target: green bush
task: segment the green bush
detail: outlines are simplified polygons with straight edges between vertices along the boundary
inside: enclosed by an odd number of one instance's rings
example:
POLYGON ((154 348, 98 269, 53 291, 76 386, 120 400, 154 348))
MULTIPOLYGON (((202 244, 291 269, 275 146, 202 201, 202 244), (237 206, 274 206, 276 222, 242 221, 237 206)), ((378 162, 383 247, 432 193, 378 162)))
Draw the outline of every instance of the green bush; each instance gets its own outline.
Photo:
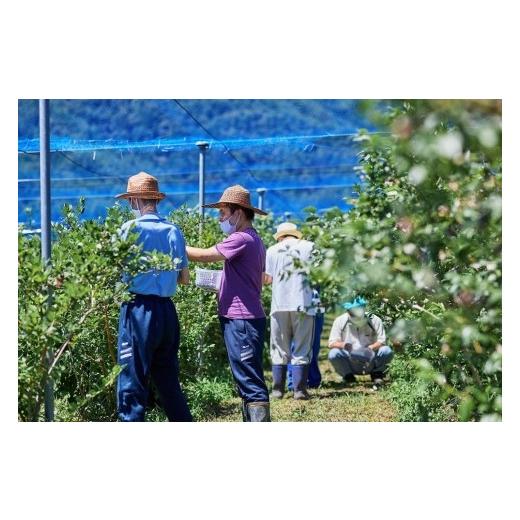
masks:
MULTIPOLYGON (((126 287, 120 278, 123 270, 136 273, 146 265, 139 260, 140 250, 133 239, 123 241, 116 232, 124 219, 123 213, 112 209, 104 222, 79 221, 78 216, 82 210, 81 204, 77 211, 67 205, 64 210, 64 221, 53 228, 54 240, 52 264, 44 269, 40 259, 40 237, 19 234, 18 304, 19 372, 19 416, 21 420, 39 420, 45 384, 49 373, 56 384, 56 396, 78 411, 82 419, 92 418, 89 402, 84 402, 87 396, 95 401, 104 393, 104 387, 113 385, 115 358, 114 320, 117 306, 128 297, 126 287)), ((109 413, 100 415, 102 421, 109 413)))
POLYGON ((402 346, 403 356, 415 362, 415 369, 407 379, 407 391, 402 382, 393 386, 397 402, 406 402, 404 418, 435 418, 447 407, 453 407, 461 420, 496 420, 501 418, 501 110, 498 102, 458 101, 413 101, 394 106, 382 116, 377 112, 380 126, 389 130, 389 134, 369 135, 361 132, 358 138, 361 146, 359 174, 364 183, 342 229, 340 243, 330 247, 341 260, 346 298, 360 292, 369 297, 374 312, 383 318, 395 343, 402 346), (416 377, 428 384, 421 386, 416 377))
MULTIPOLYGON (((32 422, 41 418, 44 389, 49 371, 47 356, 51 352, 54 360, 50 373, 55 385, 56 420, 106 421, 115 420, 115 382, 117 375, 117 329, 120 304, 128 298, 127 286, 122 280, 121 273, 135 274, 146 269, 171 267, 171 261, 162 255, 143 255, 133 236, 126 240, 121 239, 118 232, 122 223, 130 218, 130 213, 116 206, 110 209, 105 220, 80 220, 83 207, 82 201, 78 208, 64 207, 64 220, 53 228, 52 264, 44 270, 40 258, 40 240, 39 236, 19 234, 19 419, 32 422)), ((180 317, 182 339, 180 353, 181 381, 188 383, 206 377, 227 376, 227 356, 223 347, 217 318, 215 295, 201 292, 192 285, 180 288, 174 298, 180 317)), ((181 208, 169 217, 183 228, 188 244, 213 245, 221 237, 214 219, 208 219, 204 225, 204 233, 200 242, 198 238, 199 217, 181 208)))
POLYGON ((185 389, 191 412, 195 420, 210 420, 218 416, 219 408, 223 403, 233 397, 234 393, 233 385, 231 380, 220 380, 216 378, 210 379, 205 377, 200 380, 188 383, 185 389))
POLYGON ((432 381, 428 381, 420 376, 420 369, 414 361, 420 358, 418 353, 407 352, 407 355, 397 355, 393 360, 390 367, 391 382, 389 395, 396 408, 398 416, 401 421, 449 421, 457 419, 451 403, 445 401, 441 387, 432 381))

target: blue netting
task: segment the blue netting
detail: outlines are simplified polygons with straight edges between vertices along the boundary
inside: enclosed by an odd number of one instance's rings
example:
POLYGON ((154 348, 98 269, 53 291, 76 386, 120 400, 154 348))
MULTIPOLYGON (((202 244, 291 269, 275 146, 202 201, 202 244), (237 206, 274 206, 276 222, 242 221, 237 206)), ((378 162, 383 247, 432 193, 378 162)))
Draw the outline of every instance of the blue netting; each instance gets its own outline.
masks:
MULTIPOLYGON (((348 209, 346 198, 352 196, 352 187, 357 181, 355 170, 358 149, 355 136, 360 128, 375 131, 360 115, 357 102, 348 100, 145 100, 58 100, 50 102, 52 219, 58 220, 63 203, 76 203, 81 195, 86 197, 85 218, 104 216, 107 206, 114 204, 114 195, 125 190, 128 176, 143 170, 158 177, 161 188, 169 197, 161 203, 163 213, 183 204, 194 208, 198 201, 198 140, 209 142, 206 164, 206 201, 214 201, 227 186, 238 183, 253 191, 265 187, 265 208, 278 215, 286 212, 300 217, 304 207, 313 206, 320 210, 336 206, 348 209)), ((38 103, 34 100, 19 101, 19 222, 39 227, 39 170, 38 103)))

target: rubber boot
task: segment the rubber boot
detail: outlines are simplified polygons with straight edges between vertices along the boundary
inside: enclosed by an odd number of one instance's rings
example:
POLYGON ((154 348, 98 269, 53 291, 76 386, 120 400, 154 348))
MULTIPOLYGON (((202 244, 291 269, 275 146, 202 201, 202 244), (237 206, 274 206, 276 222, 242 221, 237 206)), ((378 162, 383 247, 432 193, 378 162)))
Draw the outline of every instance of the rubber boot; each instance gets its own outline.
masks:
POLYGON ((246 401, 242 399, 242 407, 241 405, 242 418, 243 422, 250 422, 250 418, 249 416, 248 409, 246 401))
POLYGON ((272 365, 272 370, 273 384, 272 389, 271 398, 276 399, 280 399, 284 396, 286 378, 287 374, 287 365, 272 365))
POLYGON ((250 422, 270 422, 270 408, 268 402, 251 402, 247 404, 247 409, 249 416, 250 422))
POLYGON ((294 399, 299 400, 308 400, 310 397, 307 391, 307 381, 309 369, 309 364, 305 365, 293 365, 292 369, 293 373, 294 399))

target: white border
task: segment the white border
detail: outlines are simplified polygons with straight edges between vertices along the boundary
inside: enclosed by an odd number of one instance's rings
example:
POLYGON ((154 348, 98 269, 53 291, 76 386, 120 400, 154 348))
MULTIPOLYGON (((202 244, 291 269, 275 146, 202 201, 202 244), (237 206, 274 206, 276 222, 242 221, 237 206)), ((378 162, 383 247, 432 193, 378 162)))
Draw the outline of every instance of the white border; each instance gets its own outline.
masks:
POLYGON ((512 326, 518 304, 517 255, 518 160, 517 153, 519 111, 517 69, 518 28, 511 3, 437 1, 430 4, 411 2, 368 2, 354 7, 338 2, 201 2, 186 4, 157 2, 114 4, 94 0, 74 8, 70 2, 24 2, 8 9, 2 6, 3 93, 2 98, 2 167, 9 192, 3 191, 9 217, 2 260, 5 287, 1 320, 7 333, 1 367, 3 517, 64 518, 118 515, 127 518, 159 517, 297 518, 342 517, 375 515, 391 518, 513 518, 516 480, 508 471, 518 467, 517 347, 512 326), (504 161, 506 165, 504 196, 504 263, 507 280, 504 286, 505 415, 502 424, 274 424, 269 425, 213 424, 174 425, 162 424, 17 424, 16 419, 16 296, 15 193, 17 189, 15 149, 17 112, 16 99, 20 97, 81 98, 235 98, 407 98, 504 98, 504 161))

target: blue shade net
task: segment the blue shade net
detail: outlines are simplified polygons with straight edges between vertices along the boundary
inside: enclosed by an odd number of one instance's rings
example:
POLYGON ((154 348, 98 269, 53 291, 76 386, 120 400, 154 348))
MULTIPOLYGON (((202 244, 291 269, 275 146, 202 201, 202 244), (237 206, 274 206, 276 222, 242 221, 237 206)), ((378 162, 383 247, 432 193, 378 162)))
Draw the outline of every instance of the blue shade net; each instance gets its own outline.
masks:
MULTIPOLYGON (((349 210, 348 199, 353 196, 353 186, 359 182, 355 169, 359 149, 356 135, 359 130, 378 131, 362 118, 357 101, 347 100, 50 100, 51 156, 51 220, 58 221, 65 203, 76 204, 81 196, 86 198, 84 218, 105 217, 107 208, 115 203, 114 195, 125 191, 128 176, 145 171, 159 178, 160 188, 168 196, 159 206, 163 215, 182 205, 195 209, 198 203, 198 140, 210 143, 206 158, 206 202, 217 201, 224 188, 239 183, 251 191, 253 204, 258 204, 256 189, 265 188, 265 209, 280 217, 302 218, 306 207, 313 206, 320 212, 333 207, 349 210)), ((18 221, 29 228, 39 228, 40 222, 38 100, 19 100, 19 134, 18 221)))

